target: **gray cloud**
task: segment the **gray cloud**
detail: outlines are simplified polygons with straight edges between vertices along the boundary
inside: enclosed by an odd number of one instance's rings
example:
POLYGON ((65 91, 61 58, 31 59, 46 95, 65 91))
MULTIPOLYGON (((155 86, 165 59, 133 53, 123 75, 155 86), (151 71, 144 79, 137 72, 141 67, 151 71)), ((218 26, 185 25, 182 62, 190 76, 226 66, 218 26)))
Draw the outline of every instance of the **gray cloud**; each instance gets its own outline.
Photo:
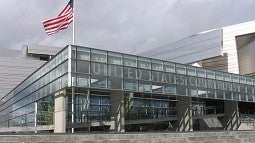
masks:
MULTIPOLYGON (((91 47, 122 52, 133 53, 140 52, 166 44, 170 43, 189 35, 214 28, 230 25, 248 21, 255 19, 254 10, 255 0, 246 0, 244 1, 236 0, 149 0, 86 0, 77 0, 76 13, 76 44, 91 47)), ((25 0, 27 1, 13 0, 7 1, 1 0, 0 4, 2 7, 0 10, 1 21, 0 22, 1 31, 0 40, 0 47, 5 47, 19 49, 24 44, 40 44, 63 47, 68 44, 72 43, 72 26, 65 30, 51 36, 47 36, 44 31, 42 25, 42 21, 55 16, 63 9, 68 0, 25 0)))

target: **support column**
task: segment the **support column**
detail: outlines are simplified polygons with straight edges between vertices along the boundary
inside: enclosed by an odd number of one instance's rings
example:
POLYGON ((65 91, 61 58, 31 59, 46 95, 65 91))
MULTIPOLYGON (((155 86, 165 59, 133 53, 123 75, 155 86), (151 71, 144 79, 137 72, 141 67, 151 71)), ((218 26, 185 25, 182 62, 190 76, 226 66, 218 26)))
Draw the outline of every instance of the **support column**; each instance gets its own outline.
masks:
POLYGON ((239 112, 238 107, 238 102, 236 101, 226 101, 228 100, 224 101, 224 111, 225 115, 221 120, 222 123, 225 130, 238 130, 239 126, 241 125, 239 112))
POLYGON ((124 124, 125 126, 124 109, 124 93, 121 91, 112 91, 111 94, 111 121, 113 122, 113 126, 111 126, 111 130, 118 132, 125 132, 125 128, 124 124))
POLYGON ((177 96, 177 109, 178 121, 176 129, 176 131, 193 131, 193 127, 192 114, 192 108, 191 97, 185 96, 177 96))
POLYGON ((66 115, 65 98, 66 94, 65 90, 61 91, 60 91, 56 93, 54 97, 55 97, 54 100, 55 103, 54 108, 55 106, 54 111, 54 133, 65 133, 66 131, 66 115))
MULTIPOLYGON (((36 100, 35 105, 35 118, 34 123, 35 121, 34 125, 36 128, 37 124, 37 118, 38 108, 38 104, 36 100)), ((34 132, 37 133, 37 131, 34 132)))

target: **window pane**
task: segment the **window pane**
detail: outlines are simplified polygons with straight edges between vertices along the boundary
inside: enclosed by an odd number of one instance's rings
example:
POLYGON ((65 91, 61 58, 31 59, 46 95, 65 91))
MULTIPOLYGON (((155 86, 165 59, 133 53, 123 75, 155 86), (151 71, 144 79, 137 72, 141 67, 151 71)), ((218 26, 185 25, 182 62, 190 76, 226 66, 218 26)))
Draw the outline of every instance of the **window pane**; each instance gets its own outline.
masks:
POLYGON ((124 63, 125 67, 126 66, 136 67, 137 65, 136 61, 136 57, 134 56, 127 55, 123 55, 124 63))
POLYGON ((122 55, 121 54, 108 52, 108 63, 111 64, 115 64, 122 65, 122 55))
POLYGON ((92 76, 91 79, 91 87, 100 87, 105 88, 106 86, 106 77, 100 76, 92 76))
POLYGON ((139 91, 146 92, 150 92, 151 90, 151 86, 149 82, 141 81, 139 81, 139 91))
POLYGON ((197 90, 198 94, 197 92, 198 96, 199 97, 206 97, 206 94, 207 90, 202 88, 198 88, 198 92, 197 90))
POLYGON ((196 69, 197 75, 197 76, 202 77, 206 77, 206 70, 204 69, 198 68, 196 69))
POLYGON ((165 93, 177 94, 176 93, 176 85, 166 84, 165 87, 165 93))
POLYGON ((90 60, 90 50, 86 48, 84 48, 78 47, 77 50, 77 59, 86 60, 90 60))
POLYGON ((106 55, 106 51, 102 51, 93 49, 91 49, 91 61, 102 62, 106 63, 107 62, 106 58, 107 60, 106 55))
POLYGON ((89 75, 79 74, 77 74, 77 86, 84 87, 85 86, 89 86, 89 75))
POLYGON ((186 95, 186 86, 177 85, 177 86, 176 90, 178 95, 186 95))
POLYGON ((213 71, 207 70, 207 78, 215 79, 215 72, 213 71))
POLYGON ((182 65, 176 64, 176 73, 181 74, 186 74, 186 69, 184 65, 182 65))
POLYGON ((220 90, 216 90, 217 98, 222 99, 224 98, 224 91, 220 90))
POLYGON ((225 99, 231 99, 232 101, 232 92, 230 91, 225 91, 225 99))
POLYGON ((163 85, 158 83, 152 83, 152 92, 155 93, 163 93, 163 85))
POLYGON ((246 82, 245 77, 241 76, 239 76, 239 80, 241 84, 242 83, 245 84, 246 82))
POLYGON ((77 72, 88 73, 89 73, 89 62, 87 61, 83 61, 77 60, 77 72))
POLYGON ((141 68, 150 69, 151 67, 150 63, 150 59, 138 57, 138 67, 141 68))
POLYGON ((123 73, 122 69, 124 69, 120 66, 112 65, 108 65, 108 76, 121 77, 122 77, 122 73, 123 73))
POLYGON ((152 70, 156 70, 161 71, 163 70, 163 62, 161 61, 155 60, 151 60, 152 70))
POLYGON ((168 62, 164 62, 164 71, 167 72, 175 73, 175 64, 173 63, 168 62))
POLYGON ((246 99, 247 95, 243 93, 241 93, 240 96, 242 101, 246 101, 246 99))
POLYGON ((233 82, 239 82, 239 78, 238 75, 231 74, 233 75, 231 77, 233 82))
POLYGON ((187 75, 196 76, 196 68, 194 67, 187 66, 187 75))
POLYGON ((148 70, 140 69, 136 70, 138 71, 138 79, 149 80, 150 80, 150 71, 148 70))
POLYGON ((91 65, 91 73, 97 75, 107 75, 107 65, 105 64, 100 63, 96 63, 92 62, 91 65))
POLYGON ((250 94, 248 96, 248 101, 253 101, 253 96, 254 95, 250 94))
POLYGON ((190 96, 197 96, 197 89, 194 87, 187 87, 189 97, 190 96))
POLYGON ((90 99, 90 103, 96 105, 100 105, 101 98, 96 96, 92 96, 90 99))
POLYGON ((190 86, 196 86, 196 78, 194 77, 187 77, 187 84, 190 86))
POLYGON ((216 72, 216 79, 219 80, 223 80, 223 73, 219 72, 216 72))
POLYGON ((224 75, 223 76, 225 81, 231 81, 231 77, 230 74, 224 73, 224 75))
POLYGON ((233 94, 233 100, 239 100, 239 93, 235 92, 233 94))
POLYGON ((135 80, 136 76, 136 68, 125 67, 124 70, 124 77, 129 78, 134 78, 135 80))
POLYGON ((120 78, 109 77, 108 80, 108 88, 115 89, 122 89, 122 79, 120 78))
POLYGON ((137 90, 137 81, 136 80, 124 79, 124 89, 135 90, 137 90))
POLYGON ((207 95, 208 93, 208 98, 215 98, 215 90, 208 90, 207 95))

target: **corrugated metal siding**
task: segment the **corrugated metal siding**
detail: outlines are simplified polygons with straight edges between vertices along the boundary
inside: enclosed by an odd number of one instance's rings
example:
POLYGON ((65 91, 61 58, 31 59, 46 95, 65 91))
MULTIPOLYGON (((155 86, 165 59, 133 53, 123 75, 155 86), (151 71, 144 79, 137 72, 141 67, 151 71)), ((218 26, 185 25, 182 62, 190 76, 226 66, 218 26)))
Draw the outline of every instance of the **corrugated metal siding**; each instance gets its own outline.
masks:
POLYGON ((26 78, 43 64, 45 63, 45 61, 35 60, 34 59, 30 57, 26 57, 28 52, 30 54, 32 54, 55 55, 56 53, 62 49, 62 48, 46 46, 34 45, 30 45, 28 46, 24 46, 27 48, 25 52, 27 52, 27 53, 23 53, 24 51, 11 49, 1 48, 0 51, 0 98, 4 96, 20 83, 26 78))
POLYGON ((15 87, 27 77, 34 71, 44 63, 46 62, 44 61, 34 60, 18 59, 4 58, 0 58, 0 97, 2 97, 15 87))
POLYGON ((221 34, 221 29, 214 29, 216 30, 209 31, 202 33, 197 34, 181 40, 174 43, 150 50, 146 52, 140 54, 138 55, 159 59, 166 60, 174 62, 183 63, 185 64, 194 62, 222 55, 221 34))

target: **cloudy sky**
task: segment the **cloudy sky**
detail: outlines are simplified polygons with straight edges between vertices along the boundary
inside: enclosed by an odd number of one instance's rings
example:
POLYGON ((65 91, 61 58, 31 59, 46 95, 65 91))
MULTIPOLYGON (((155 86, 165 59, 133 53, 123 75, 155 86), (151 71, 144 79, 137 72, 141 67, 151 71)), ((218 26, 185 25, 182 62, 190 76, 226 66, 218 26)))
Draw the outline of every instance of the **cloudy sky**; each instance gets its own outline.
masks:
MULTIPOLYGON (((195 33, 224 26, 255 20, 255 0, 76 0, 76 44, 79 45, 101 49, 130 53, 134 54, 166 44, 170 43, 195 33)), ((56 16, 67 4, 68 0, 0 0, 1 9, 0 10, 0 25, 1 29, 0 42, 0 48, 8 48, 21 49, 22 45, 34 44, 38 44, 63 47, 68 44, 72 43, 72 26, 65 30, 53 35, 49 36, 45 33, 42 25, 42 21, 56 16)))

